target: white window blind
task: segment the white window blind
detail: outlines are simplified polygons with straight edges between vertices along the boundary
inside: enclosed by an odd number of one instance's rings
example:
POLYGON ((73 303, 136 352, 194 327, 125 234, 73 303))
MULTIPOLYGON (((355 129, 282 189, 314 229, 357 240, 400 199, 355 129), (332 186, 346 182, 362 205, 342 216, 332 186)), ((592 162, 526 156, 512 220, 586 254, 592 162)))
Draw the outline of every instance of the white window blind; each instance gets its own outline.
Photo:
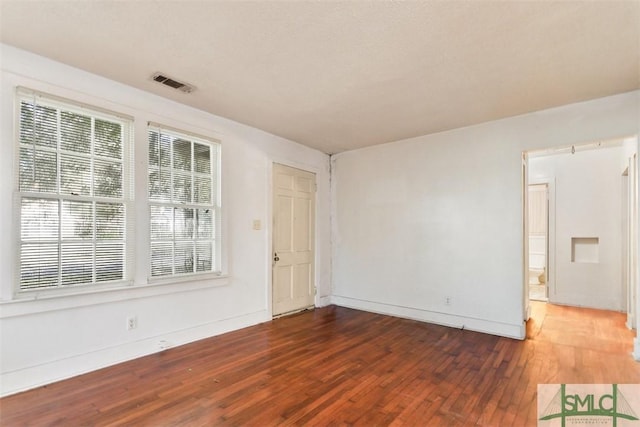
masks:
POLYGON ((20 290, 56 288, 127 280, 127 264, 132 252, 127 245, 127 209, 131 196, 130 144, 131 120, 116 115, 22 89, 18 93, 19 196, 20 236, 20 290))
POLYGON ((149 161, 150 243, 150 277, 157 277, 220 272, 220 229, 219 154, 220 146, 218 142, 194 136, 150 123, 148 131, 149 161))

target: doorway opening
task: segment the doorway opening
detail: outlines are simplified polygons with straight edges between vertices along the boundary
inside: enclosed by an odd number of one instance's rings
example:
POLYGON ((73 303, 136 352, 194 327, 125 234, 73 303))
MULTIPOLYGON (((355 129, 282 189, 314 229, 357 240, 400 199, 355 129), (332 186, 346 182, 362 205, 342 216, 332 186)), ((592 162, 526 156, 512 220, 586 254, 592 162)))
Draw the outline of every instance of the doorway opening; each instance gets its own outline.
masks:
POLYGON ((523 153, 523 223, 525 319, 532 299, 554 304, 593 308, 627 313, 627 327, 637 327, 638 284, 637 225, 637 177, 636 169, 638 145, 637 137, 632 137, 523 153))

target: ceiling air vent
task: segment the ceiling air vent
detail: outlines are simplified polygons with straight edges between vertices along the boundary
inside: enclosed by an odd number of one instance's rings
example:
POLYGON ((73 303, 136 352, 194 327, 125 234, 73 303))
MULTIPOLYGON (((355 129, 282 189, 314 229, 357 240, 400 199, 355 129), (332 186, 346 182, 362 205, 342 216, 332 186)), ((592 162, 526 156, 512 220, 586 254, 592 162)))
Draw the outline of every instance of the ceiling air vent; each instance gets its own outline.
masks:
POLYGON ((157 82, 170 87, 181 91, 187 93, 191 93, 195 88, 191 85, 178 81, 165 75, 161 73, 155 73, 152 77, 153 80, 157 82))

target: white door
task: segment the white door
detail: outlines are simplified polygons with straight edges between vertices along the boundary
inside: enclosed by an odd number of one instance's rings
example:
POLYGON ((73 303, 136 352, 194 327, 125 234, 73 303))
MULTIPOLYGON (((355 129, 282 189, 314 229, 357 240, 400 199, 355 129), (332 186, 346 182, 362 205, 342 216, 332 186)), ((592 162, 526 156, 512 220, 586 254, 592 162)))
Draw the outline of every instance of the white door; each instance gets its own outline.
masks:
POLYGON ((548 214, 549 210, 548 201, 548 185, 544 183, 542 184, 529 184, 528 189, 528 214, 529 234, 528 238, 529 248, 529 295, 530 299, 542 301, 546 301, 548 297, 547 288, 549 267, 548 258, 548 214))
POLYGON ((315 288, 314 277, 314 261, 315 191, 316 187, 315 174, 279 164, 274 164, 273 173, 273 221, 274 225, 273 240, 273 288, 272 295, 274 316, 300 310, 314 305, 315 288))

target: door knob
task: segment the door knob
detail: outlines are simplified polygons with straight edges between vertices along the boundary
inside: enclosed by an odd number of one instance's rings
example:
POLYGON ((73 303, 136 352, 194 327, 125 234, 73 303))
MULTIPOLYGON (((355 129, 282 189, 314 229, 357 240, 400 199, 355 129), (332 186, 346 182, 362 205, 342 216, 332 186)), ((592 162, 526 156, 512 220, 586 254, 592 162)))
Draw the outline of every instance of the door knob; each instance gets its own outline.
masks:
POLYGON ((274 260, 275 262, 279 261, 280 258, 278 257, 277 253, 274 253, 274 260))

